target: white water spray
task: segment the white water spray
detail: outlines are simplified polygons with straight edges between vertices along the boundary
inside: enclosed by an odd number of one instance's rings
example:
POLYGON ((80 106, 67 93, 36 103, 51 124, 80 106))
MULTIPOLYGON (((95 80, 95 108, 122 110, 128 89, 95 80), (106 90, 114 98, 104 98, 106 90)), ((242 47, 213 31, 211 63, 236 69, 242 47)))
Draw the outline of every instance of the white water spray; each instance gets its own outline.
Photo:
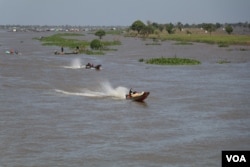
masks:
POLYGON ((77 59, 73 59, 71 63, 71 66, 74 68, 81 68, 81 60, 76 58, 77 59))
POLYGON ((70 66, 64 66, 64 68, 77 69, 83 68, 82 67, 82 65, 80 64, 82 64, 80 59, 78 58, 76 58, 72 60, 70 66))
POLYGON ((128 92, 128 88, 120 86, 116 88, 113 88, 110 83, 106 81, 107 82, 101 82, 99 87, 95 90, 84 89, 80 92, 69 92, 62 90, 57 90, 57 89, 54 91, 68 95, 80 96, 91 97, 109 97, 117 99, 125 99, 125 96, 128 92))

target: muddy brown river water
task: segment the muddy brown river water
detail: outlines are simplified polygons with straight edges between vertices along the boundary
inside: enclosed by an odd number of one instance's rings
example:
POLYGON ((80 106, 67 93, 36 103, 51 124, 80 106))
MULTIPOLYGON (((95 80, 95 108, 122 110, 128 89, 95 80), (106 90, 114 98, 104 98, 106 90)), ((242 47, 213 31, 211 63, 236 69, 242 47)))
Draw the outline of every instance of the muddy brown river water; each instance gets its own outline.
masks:
MULTIPOLYGON (((53 51, 61 48, 54 46, 42 46, 40 42, 31 38, 48 35, 49 33, 6 32, 1 30, 0 37, 0 167, 40 167, 54 166, 77 167, 81 166, 120 167, 136 166, 147 167, 167 167, 221 166, 221 150, 250 150, 250 46, 231 46, 227 48, 220 48, 216 45, 211 45, 196 43, 192 45, 175 45, 173 41, 161 42, 161 45, 144 45, 151 40, 144 41, 139 39, 107 35, 104 39, 118 38, 123 44, 113 47, 119 50, 108 52, 104 56, 74 55, 54 55, 53 51), (194 58, 200 60, 203 64, 192 66, 162 66, 145 64, 137 60, 160 56, 194 58), (125 100, 125 95, 131 87, 139 91, 151 91, 144 104, 125 100), (102 64, 102 70, 98 71, 83 69, 79 66, 89 63, 102 64), (21 55, 9 55, 4 52, 11 48, 18 49, 21 55), (215 63, 221 60, 227 60, 231 63, 221 64, 215 63)), ((94 38, 94 35, 87 34, 83 38, 94 38)))

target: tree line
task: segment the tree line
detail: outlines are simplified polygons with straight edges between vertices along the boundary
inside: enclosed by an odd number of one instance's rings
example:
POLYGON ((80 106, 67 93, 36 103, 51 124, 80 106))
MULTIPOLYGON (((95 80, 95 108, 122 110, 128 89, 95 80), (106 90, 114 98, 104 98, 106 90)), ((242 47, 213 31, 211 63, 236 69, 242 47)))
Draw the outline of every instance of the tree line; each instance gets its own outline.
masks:
MULTIPOLYGON (((147 24, 145 24, 140 20, 135 20, 130 27, 131 30, 137 31, 138 34, 146 36, 150 34, 152 34, 157 30, 161 32, 164 30, 168 32, 168 34, 173 34, 177 31, 176 30, 182 31, 184 27, 185 28, 201 28, 210 33, 210 34, 218 29, 222 27, 224 27, 225 31, 229 34, 231 34, 233 31, 233 27, 240 26, 238 27, 243 27, 247 28, 247 26, 250 30, 250 24, 247 23, 249 22, 243 23, 227 24, 214 23, 216 24, 211 23, 193 24, 191 25, 187 24, 183 24, 180 22, 174 25, 173 23, 161 24, 154 22, 152 22, 148 21, 147 24)), ((190 33, 192 32, 186 31, 186 33, 190 33)))

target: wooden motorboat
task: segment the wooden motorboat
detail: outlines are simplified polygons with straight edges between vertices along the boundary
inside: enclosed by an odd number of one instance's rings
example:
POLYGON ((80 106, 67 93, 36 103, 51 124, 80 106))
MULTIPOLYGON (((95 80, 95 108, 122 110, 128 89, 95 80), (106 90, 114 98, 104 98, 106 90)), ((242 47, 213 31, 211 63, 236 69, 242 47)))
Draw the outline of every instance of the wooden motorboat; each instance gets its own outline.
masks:
POLYGON ((147 98, 150 93, 151 92, 131 92, 128 94, 126 94, 126 99, 135 101, 142 102, 147 98))

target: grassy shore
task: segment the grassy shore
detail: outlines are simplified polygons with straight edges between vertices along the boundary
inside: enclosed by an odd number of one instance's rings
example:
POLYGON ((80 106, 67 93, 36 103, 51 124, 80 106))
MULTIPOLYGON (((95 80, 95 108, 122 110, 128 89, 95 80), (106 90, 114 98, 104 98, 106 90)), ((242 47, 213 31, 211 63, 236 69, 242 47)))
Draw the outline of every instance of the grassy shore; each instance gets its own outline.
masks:
POLYGON ((158 35, 153 34, 148 36, 150 37, 148 38, 158 38, 162 40, 173 40, 183 42, 198 42, 211 44, 215 44, 222 45, 220 44, 231 45, 250 45, 250 36, 244 35, 232 35, 214 34, 211 35, 207 34, 170 34, 172 35, 166 34, 161 34, 160 36, 158 35))
MULTIPOLYGON (((163 34, 165 35, 161 35, 160 38, 162 40, 172 40, 184 42, 199 42, 211 44, 215 44, 222 45, 220 44, 231 45, 250 45, 250 36, 244 35, 227 35, 217 34, 213 35, 205 34, 173 34, 169 35, 167 34, 163 34)), ((151 38, 155 38, 154 34, 153 36, 152 34, 151 38)))
POLYGON ((205 31, 197 28, 193 28, 185 31, 177 31, 173 34, 169 34, 165 31, 161 32, 157 31, 153 34, 149 34, 148 36, 144 36, 138 35, 136 31, 131 31, 126 34, 126 36, 133 36, 145 38, 150 38, 154 40, 162 40, 160 41, 169 40, 173 40, 179 42, 179 44, 190 44, 191 42, 195 42, 212 44, 216 44, 220 46, 221 47, 225 47, 231 45, 250 45, 250 35, 244 35, 234 34, 228 35, 225 31, 219 30, 215 32, 209 33, 205 33, 205 31))

